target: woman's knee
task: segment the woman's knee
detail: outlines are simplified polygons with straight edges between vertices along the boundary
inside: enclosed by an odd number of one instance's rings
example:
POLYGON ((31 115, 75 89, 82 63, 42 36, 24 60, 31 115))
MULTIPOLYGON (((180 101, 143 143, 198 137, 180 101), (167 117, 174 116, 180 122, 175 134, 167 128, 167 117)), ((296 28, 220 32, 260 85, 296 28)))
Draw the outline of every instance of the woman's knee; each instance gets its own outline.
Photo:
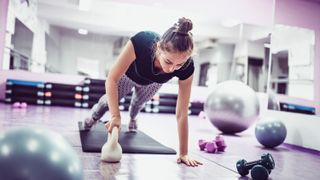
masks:
POLYGON ((100 107, 107 107, 108 106, 107 101, 107 97, 108 96, 104 95, 99 99, 98 103, 100 107))

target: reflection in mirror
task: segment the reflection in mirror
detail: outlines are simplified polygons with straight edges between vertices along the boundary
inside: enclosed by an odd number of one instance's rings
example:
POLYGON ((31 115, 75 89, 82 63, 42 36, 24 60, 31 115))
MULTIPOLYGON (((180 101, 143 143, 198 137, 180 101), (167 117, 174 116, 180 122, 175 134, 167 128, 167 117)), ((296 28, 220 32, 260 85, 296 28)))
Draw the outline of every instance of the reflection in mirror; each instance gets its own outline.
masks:
POLYGON ((16 17, 15 22, 15 32, 12 37, 11 42, 13 48, 11 49, 7 49, 11 51, 10 62, 10 69, 18 69, 29 70, 28 58, 31 57, 33 41, 33 32, 27 27, 18 19, 16 17))
MULTIPOLYGON (((295 98, 299 98, 314 101, 314 81, 313 83, 314 57, 315 33, 313 30, 297 27, 295 27, 277 24, 274 28, 271 38, 271 53, 270 86, 270 93, 275 93, 279 95, 287 96, 295 98)), ((280 102, 280 109, 285 111, 300 112, 304 112, 310 114, 314 114, 316 110, 312 107, 305 107, 300 105, 280 102)))
POLYGON ((227 39, 223 38, 215 39, 210 41, 211 44, 206 47, 202 48, 198 51, 198 57, 197 61, 201 61, 200 72, 199 86, 206 86, 210 87, 215 85, 220 82, 232 79, 241 81, 247 84, 257 92, 266 92, 267 86, 267 78, 269 54, 270 34, 270 28, 256 25, 242 24, 234 27, 235 31, 233 35, 234 39, 227 39))
POLYGON ((118 45, 119 41, 123 40, 125 37, 89 32, 79 30, 79 31, 60 26, 56 26, 52 25, 50 28, 50 34, 46 33, 46 46, 47 58, 46 65, 51 72, 58 72, 64 74, 73 74, 87 76, 93 78, 105 78, 107 74, 108 68, 106 67, 110 67, 113 61, 112 60, 116 58, 119 47, 124 44, 118 45))

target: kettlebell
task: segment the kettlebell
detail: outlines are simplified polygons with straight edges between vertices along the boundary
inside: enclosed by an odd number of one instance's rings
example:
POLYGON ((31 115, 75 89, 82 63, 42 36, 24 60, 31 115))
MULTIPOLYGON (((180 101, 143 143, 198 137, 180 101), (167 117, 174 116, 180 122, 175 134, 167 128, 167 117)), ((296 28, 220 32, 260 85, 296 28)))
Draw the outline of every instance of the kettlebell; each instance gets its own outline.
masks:
POLYGON ((101 152, 101 160, 107 162, 115 163, 120 161, 122 157, 122 149, 119 143, 118 144, 119 135, 119 131, 118 127, 113 127, 112 131, 110 134, 108 131, 108 137, 107 141, 103 146, 101 152))

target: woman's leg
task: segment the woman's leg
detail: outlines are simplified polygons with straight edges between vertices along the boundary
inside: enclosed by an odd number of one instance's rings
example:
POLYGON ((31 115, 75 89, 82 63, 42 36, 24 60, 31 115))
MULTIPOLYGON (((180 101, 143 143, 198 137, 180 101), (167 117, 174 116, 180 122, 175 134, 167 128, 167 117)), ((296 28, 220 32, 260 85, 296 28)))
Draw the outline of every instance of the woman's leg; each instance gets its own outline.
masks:
POLYGON ((156 83, 152 83, 152 84, 144 86, 135 86, 132 97, 129 110, 130 116, 130 120, 128 128, 129 128, 129 131, 136 131, 137 129, 137 122, 136 117, 137 115, 143 107, 145 103, 146 102, 152 98, 157 92, 160 88, 162 84, 156 83))
MULTIPOLYGON (((83 126, 87 129, 90 129, 97 121, 98 120, 108 111, 107 96, 105 93, 99 100, 92 108, 88 116, 85 120, 85 126, 83 126)), ((131 80, 125 75, 121 77, 118 83, 118 96, 119 100, 124 97, 129 93, 130 93, 135 84, 132 80, 131 80)))

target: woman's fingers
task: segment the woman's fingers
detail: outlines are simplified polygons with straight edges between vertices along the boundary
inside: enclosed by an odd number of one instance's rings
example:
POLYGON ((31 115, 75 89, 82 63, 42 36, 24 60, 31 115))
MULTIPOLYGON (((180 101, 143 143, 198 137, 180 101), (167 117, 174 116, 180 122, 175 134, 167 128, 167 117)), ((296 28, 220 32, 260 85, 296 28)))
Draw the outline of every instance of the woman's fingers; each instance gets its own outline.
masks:
POLYGON ((199 165, 203 165, 202 163, 196 160, 190 159, 187 157, 183 157, 185 158, 178 158, 177 161, 178 164, 183 163, 187 165, 187 166, 196 167, 199 165))

